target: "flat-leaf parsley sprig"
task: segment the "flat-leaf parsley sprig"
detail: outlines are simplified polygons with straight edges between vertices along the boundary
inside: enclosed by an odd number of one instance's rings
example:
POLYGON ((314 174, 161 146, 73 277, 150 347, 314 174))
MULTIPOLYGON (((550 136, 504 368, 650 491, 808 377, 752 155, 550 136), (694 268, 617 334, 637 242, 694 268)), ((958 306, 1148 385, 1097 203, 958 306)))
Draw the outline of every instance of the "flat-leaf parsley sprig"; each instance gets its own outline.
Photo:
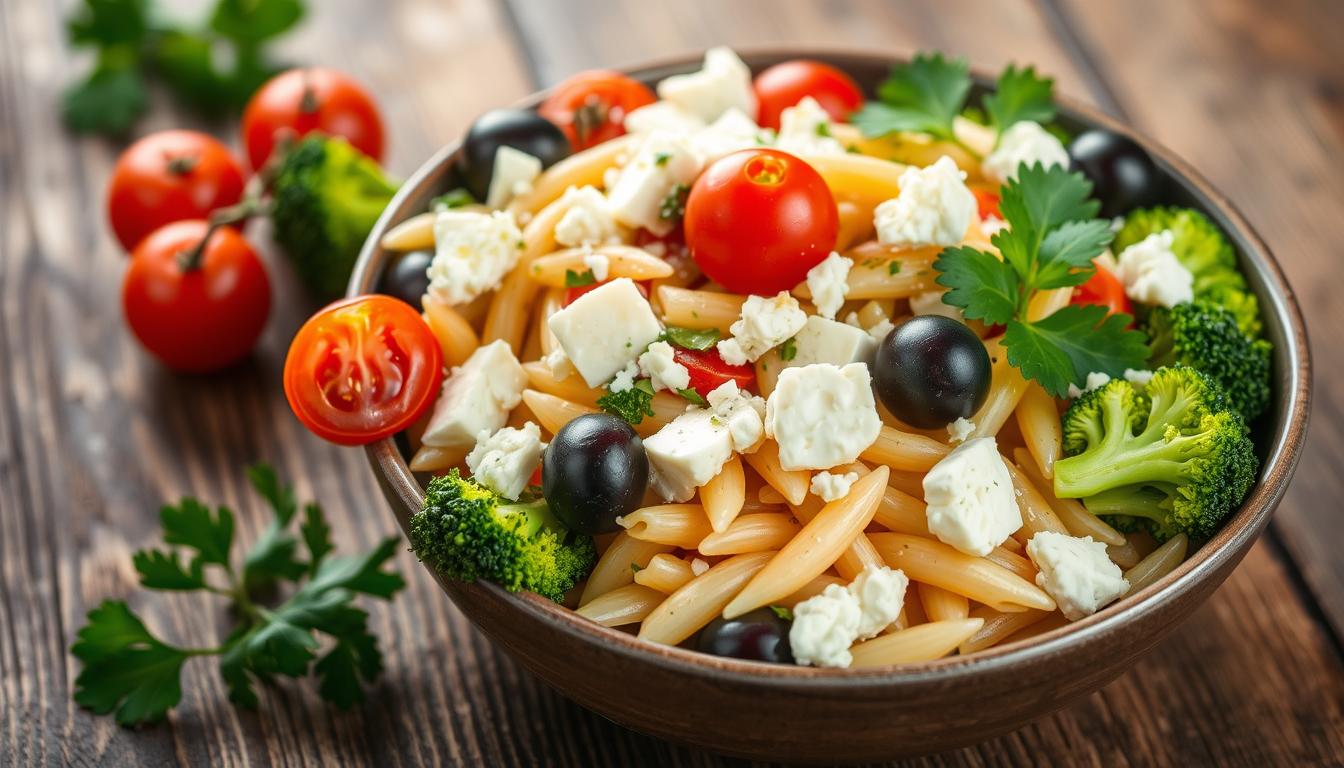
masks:
POLYGON ((231 559, 235 517, 227 507, 212 510, 192 497, 160 510, 165 547, 137 551, 132 560, 143 587, 158 590, 207 592, 229 598, 236 624, 220 646, 184 649, 157 638, 123 601, 106 601, 91 611, 71 650, 84 666, 75 683, 74 701, 99 714, 114 713, 118 722, 126 726, 158 720, 182 699, 181 672, 186 661, 197 656, 219 656, 221 674, 233 703, 253 709, 259 703, 254 682, 271 683, 276 676, 303 677, 311 670, 318 676, 320 696, 344 709, 365 698, 361 682, 373 682, 383 669, 376 638, 368 630, 368 613, 353 604, 357 594, 389 599, 406 584, 399 574, 381 569, 397 553, 397 538, 388 538, 363 556, 334 557, 329 525, 317 503, 305 504, 297 538, 287 530, 299 511, 292 489, 282 485, 271 468, 260 464, 247 471, 251 484, 272 508, 274 519, 237 567, 231 559), (294 584, 294 591, 278 605, 263 603, 257 595, 282 583, 294 584))
POLYGON ((1129 329, 1133 319, 1127 314, 1111 314, 1101 305, 1068 305, 1041 319, 1029 318, 1027 309, 1036 292, 1082 285, 1096 272, 1093 263, 1114 238, 1107 222, 1096 218, 1100 204, 1090 198, 1093 185, 1081 174, 1056 166, 1048 168, 1037 165, 1019 167, 1017 178, 1002 186, 1000 209, 1008 226, 990 238, 1002 257, 968 246, 946 248, 932 266, 940 273, 936 281, 948 289, 943 302, 961 308, 965 317, 1007 327, 1003 339, 1009 363, 1057 397, 1063 397, 1070 383, 1082 384, 1088 372, 1099 371, 1118 377, 1126 368, 1142 369, 1147 353, 1145 335, 1129 329))

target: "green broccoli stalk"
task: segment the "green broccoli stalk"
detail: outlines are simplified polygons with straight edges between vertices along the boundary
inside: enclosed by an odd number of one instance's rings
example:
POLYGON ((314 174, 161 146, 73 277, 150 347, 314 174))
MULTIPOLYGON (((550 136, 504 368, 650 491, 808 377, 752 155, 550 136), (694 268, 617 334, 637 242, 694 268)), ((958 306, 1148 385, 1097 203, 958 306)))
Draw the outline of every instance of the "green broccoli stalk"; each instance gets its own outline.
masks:
POLYGON ((1260 334, 1262 326, 1256 297, 1250 293, 1243 275, 1238 271, 1235 251, 1217 226, 1201 213, 1192 209, 1175 207, 1157 207, 1136 210, 1127 215, 1123 226, 1113 241, 1112 248, 1118 254, 1152 234, 1168 230, 1173 233, 1172 251, 1194 278, 1193 290, 1195 298, 1205 298, 1226 308, 1234 314, 1243 332, 1255 338, 1260 334))
POLYGON ((271 216, 274 228, 274 238, 293 262, 300 277, 310 290, 325 299, 343 294, 363 243, 398 188, 388 179, 379 166, 342 139, 311 134, 293 146, 281 159, 272 180, 271 216))
POLYGON ((428 485, 422 510, 411 518, 410 543, 418 557, 449 578, 468 582, 480 579, 494 581, 510 591, 529 590, 560 603, 566 592, 587 576, 596 562, 596 549, 591 537, 570 532, 552 515, 544 498, 514 504, 468 478, 463 478, 455 468, 448 475, 436 478, 428 485))
POLYGON ((1268 341, 1251 339, 1241 331, 1232 312, 1208 300, 1199 299, 1169 309, 1158 307, 1148 314, 1145 330, 1149 337, 1149 365, 1154 368, 1180 363, 1199 369, 1218 383, 1235 409, 1249 422, 1263 412, 1269 403, 1271 374, 1270 355, 1271 345, 1268 341))
POLYGON ((1093 514, 1120 514, 1148 519, 1155 534, 1162 538, 1183 531, 1195 539, 1206 539, 1244 496, 1254 479, 1257 463, 1244 421, 1214 380, 1192 367, 1178 365, 1157 370, 1141 395, 1133 384, 1117 379, 1078 398, 1063 417, 1064 449, 1068 456, 1055 463, 1054 489, 1058 498, 1080 498, 1093 514))

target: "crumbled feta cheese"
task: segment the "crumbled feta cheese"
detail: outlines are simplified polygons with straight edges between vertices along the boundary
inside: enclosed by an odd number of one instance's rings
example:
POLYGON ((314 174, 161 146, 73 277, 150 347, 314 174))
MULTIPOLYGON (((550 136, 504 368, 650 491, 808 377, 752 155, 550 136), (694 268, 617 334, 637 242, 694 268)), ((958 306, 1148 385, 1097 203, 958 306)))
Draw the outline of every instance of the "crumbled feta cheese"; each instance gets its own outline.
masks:
POLYGON ((806 276, 806 284, 818 314, 827 319, 834 319, 849 291, 847 279, 854 262, 834 251, 828 257, 810 269, 806 276))
POLYGON ((698 116, 689 113, 672 103, 665 101, 658 101, 631 111, 625 116, 623 124, 627 134, 644 134, 661 131, 679 135, 691 135, 706 127, 706 122, 698 116))
POLYGON ((498 340, 478 348, 461 366, 454 368, 446 379, 422 439, 423 444, 435 447, 472 447, 481 431, 492 433, 505 425, 509 412, 518 405, 527 382, 526 374, 506 342, 498 340))
POLYGON ((1127 381, 1140 387, 1145 387, 1154 375, 1153 371, 1145 369, 1138 370, 1134 369, 1126 369, 1123 373, 1123 378, 1127 381))
POLYGON ((501 145, 495 152, 492 176, 487 192, 486 205, 492 208, 500 208, 507 204, 513 197, 531 192, 532 182, 541 174, 542 164, 540 159, 527 153, 509 146, 501 145))
POLYGON ((884 340, 886 337, 895 327, 889 318, 881 318, 878 322, 868 329, 867 333, 878 343, 884 340))
POLYGON ((552 351, 541 358, 541 362, 545 365, 555 380, 559 381, 564 379, 574 372, 574 368, 566 355, 562 347, 556 346, 552 351))
POLYGON ((744 302, 739 319, 730 326, 732 338, 720 341, 716 348, 722 358, 731 365, 740 365, 754 361, 771 349, 792 337, 803 327, 807 320, 807 316, 793 297, 786 292, 782 291, 772 298, 752 295, 744 302))
POLYGON ((909 580, 902 570, 880 566, 865 568, 848 587, 848 591, 858 599, 861 609, 857 639, 867 639, 876 636, 896 621, 902 609, 909 580))
POLYGON ((980 222, 980 230, 983 235, 988 238, 992 238, 997 233, 1008 228, 1006 221, 999 217, 991 214, 980 222))
POLYGON ((1179 260, 1171 250, 1175 235, 1169 230, 1148 235, 1145 239, 1124 249, 1119 255, 1117 276, 1124 283, 1126 294, 1131 300, 1141 303, 1172 307, 1178 304, 1191 301, 1193 297, 1193 275, 1179 260))
POLYGON ((762 398, 740 390, 734 380, 728 380, 709 392, 706 399, 718 422, 728 428, 733 444, 733 450, 740 453, 754 452, 759 446, 764 436, 763 420, 766 407, 765 402, 762 398))
POLYGON ((848 667, 852 660, 849 649, 857 637, 862 617, 862 608, 858 598, 845 587, 837 584, 829 584, 823 592, 799 603, 793 608, 793 618, 789 633, 790 648, 797 664, 839 668, 848 667))
POLYGON ((617 226, 608 207, 606 198, 601 191, 592 186, 567 188, 560 202, 569 206, 555 227, 554 236, 559 244, 569 247, 600 245, 619 239, 617 226))
POLYGON ((492 433, 483 429, 477 436, 476 445, 465 459, 474 479, 507 499, 516 501, 521 495, 533 473, 540 463, 543 446, 538 425, 529 421, 521 428, 504 427, 492 433))
POLYGON ((679 184, 689 187, 700 172, 702 165, 699 156, 686 137, 659 131, 655 131, 645 137, 634 157, 623 169, 608 193, 608 204, 612 217, 619 223, 632 228, 644 228, 657 235, 665 235, 673 229, 675 222, 661 216, 664 202, 679 184))
POLYGON ((950 157, 944 156, 926 168, 910 167, 903 172, 899 180, 899 195, 878 205, 873 214, 878 239, 881 244, 904 246, 939 245, 949 246, 959 244, 977 215, 977 206, 974 196, 964 183, 964 174, 950 157))
POLYGON ((845 146, 831 135, 832 122, 829 115, 813 97, 807 95, 794 106, 782 110, 776 145, 779 149, 799 156, 816 155, 837 155, 846 153, 845 146))
POLYGON ((1054 166, 1068 166, 1070 161, 1067 151, 1059 140, 1036 122, 1022 121, 1012 125, 999 138, 998 145, 981 163, 982 173, 992 181, 1003 183, 1016 178, 1019 167, 1023 164, 1034 165, 1038 163, 1047 168, 1054 166))
POLYGON ((443 210, 436 214, 434 227, 435 255, 427 271, 430 282, 429 293, 447 305, 458 305, 467 303, 488 291, 496 289, 504 276, 515 266, 522 252, 523 236, 511 213, 503 211, 487 213, 457 210, 443 210))
POLYGON ((801 329, 793 336, 795 354, 791 360, 783 361, 784 367, 798 367, 819 363, 827 363, 835 365, 844 365, 855 362, 866 363, 871 362, 876 352, 876 342, 870 334, 856 325, 851 325, 826 319, 816 315, 810 315, 801 329))
POLYGON ((945 317, 964 323, 964 316, 960 308, 948 304, 943 301, 944 291, 940 289, 923 292, 910 297, 909 302, 911 310, 914 315, 936 315, 945 317))
POLYGON ((703 163, 707 165, 730 153, 744 149, 757 147, 762 144, 762 131, 753 120, 737 108, 730 108, 712 123, 692 136, 692 144, 698 152, 703 163))
POLYGON ((757 110, 757 105, 750 68, 728 47, 714 47, 706 52, 702 69, 693 73, 672 76, 664 79, 657 86, 658 97, 707 122, 713 121, 730 108, 737 108, 754 120, 757 110))
POLYGON ((592 274, 595 281, 600 282, 605 282, 608 278, 610 267, 610 260, 608 256, 600 253, 586 253, 583 258, 583 264, 592 274))
POLYGON ((690 566, 693 576, 699 576, 708 571, 710 567, 709 562, 697 557, 692 559, 690 566))
POLYGON ((819 364, 786 368, 780 373, 775 388, 767 401, 766 430, 778 443, 781 466, 786 470, 811 470, 826 469, 853 461, 877 439, 882 423, 876 409, 868 366, 860 362, 842 366, 819 364))
POLYGON ((631 361, 620 371, 615 375, 607 386, 608 391, 612 393, 618 393, 627 391, 633 388, 635 380, 639 377, 639 366, 635 361, 631 361))
POLYGON ((816 473, 812 478, 809 487, 812 493, 828 503, 842 498, 847 495, 851 487, 859 478, 858 472, 851 472, 843 474, 836 474, 826 471, 816 473))
POLYGON ((732 438, 728 428, 719 422, 711 410, 693 407, 643 441, 650 467, 650 482, 655 491, 666 500, 673 502, 685 502, 695 494, 696 489, 715 477, 733 453, 732 438))
POLYGON ((1103 372, 1091 372, 1086 376, 1084 385, 1081 389, 1071 382, 1068 386, 1067 394, 1070 399, 1075 399, 1079 397, 1084 393, 1101 387, 1105 385, 1110 381, 1111 377, 1107 374, 1103 372))
POLYGON ((638 365, 642 374, 650 379, 654 391, 665 390, 677 391, 688 388, 690 381, 689 370, 675 360, 672 346, 667 341, 656 341, 648 346, 647 350, 638 357, 638 365))
POLYGON ((638 357, 660 334, 662 329, 650 306, 633 281, 627 278, 619 278, 587 292, 549 318, 548 325, 573 365, 591 388, 606 382, 638 357))
POLYGON ((975 431, 976 425, 971 421, 963 417, 959 417, 947 427, 950 442, 955 443, 965 442, 970 435, 975 431))
POLYGON ((1119 567, 1108 558, 1105 543, 1094 541, 1090 536, 1081 538, 1043 530, 1033 535, 1026 545, 1027 554, 1039 570, 1035 582, 1054 599, 1065 617, 1072 621, 1093 614, 1102 607, 1125 594, 1130 588, 1119 567))
POLYGON ((967 554, 984 557, 1022 526, 1022 517, 1016 500, 1011 477, 992 436, 967 440, 953 450, 930 469, 923 482, 927 521, 930 532, 941 541, 967 554))

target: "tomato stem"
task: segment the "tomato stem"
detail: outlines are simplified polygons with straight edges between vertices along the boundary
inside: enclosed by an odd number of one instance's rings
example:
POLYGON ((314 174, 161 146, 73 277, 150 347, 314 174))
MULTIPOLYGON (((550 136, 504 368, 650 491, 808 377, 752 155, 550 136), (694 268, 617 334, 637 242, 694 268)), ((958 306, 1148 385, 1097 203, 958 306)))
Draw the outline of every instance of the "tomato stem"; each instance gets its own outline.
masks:
POLYGON ((302 77, 303 89, 299 107, 301 112, 305 114, 312 114, 318 111, 319 106, 317 96, 311 81, 310 70, 306 68, 302 70, 302 77))

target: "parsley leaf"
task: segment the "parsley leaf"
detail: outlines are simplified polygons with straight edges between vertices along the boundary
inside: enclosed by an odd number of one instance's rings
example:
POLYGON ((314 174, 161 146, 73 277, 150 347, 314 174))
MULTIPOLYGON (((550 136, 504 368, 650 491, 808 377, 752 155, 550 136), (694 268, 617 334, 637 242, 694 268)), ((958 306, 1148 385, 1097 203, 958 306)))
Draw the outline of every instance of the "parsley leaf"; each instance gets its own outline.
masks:
POLYGON ((1080 285, 1093 274, 1092 265, 1094 259, 1103 253, 1114 237, 1108 222, 1096 219, 1085 221, 1073 221, 1065 223, 1048 233, 1042 241, 1039 252, 1035 287, 1042 290, 1080 285))
POLYGON ((74 700, 97 714, 114 713, 118 724, 127 725, 157 721, 182 699, 180 676, 183 665, 194 653, 167 644, 154 637, 123 601, 106 601, 88 613, 88 622, 79 632, 71 651, 84 665, 75 682, 74 700))
POLYGON ((1031 65, 1020 70, 1014 65, 1010 65, 1000 73, 994 93, 986 95, 983 101, 984 108, 993 126, 1000 135, 1015 122, 1030 121, 1044 124, 1054 120, 1056 109, 1052 99, 1053 78, 1038 76, 1031 65))
POLYGON ((876 137, 899 131, 916 131, 947 139, 953 139, 953 121, 964 107, 971 85, 966 59, 945 59, 941 53, 922 53, 915 56, 910 62, 896 65, 888 79, 878 86, 879 101, 866 103, 850 120, 866 137, 876 137))
POLYGON ((210 28, 221 36, 241 43, 254 45, 283 34, 297 24, 304 16, 304 5, 298 0, 218 0, 213 10, 209 23, 210 28))
POLYGON ((149 549, 136 552, 133 556, 133 566, 140 575, 141 586, 151 589, 175 591, 186 591, 204 589, 206 584, 201 560, 193 560, 189 567, 184 567, 180 561, 178 552, 149 549))
POLYGON ((126 134, 147 107, 148 98, 143 76, 137 69, 124 63, 108 61, 99 65, 87 79, 68 88, 63 95, 62 115, 67 125, 75 132, 94 132, 118 136, 126 134))
POLYGON ((1012 318, 1020 302, 1020 281, 1012 266, 988 253, 966 246, 944 249, 932 266, 940 273, 934 282, 949 289, 944 296, 945 303, 962 308, 964 315, 970 319, 982 320, 991 324, 1003 324, 1012 318))
POLYGON ((721 337, 719 330, 715 328, 703 329, 694 329, 672 326, 668 326, 663 333, 663 338, 675 345, 686 349, 702 351, 714 346, 721 337))
POLYGON ((635 381, 631 388, 620 392, 608 391, 597 399, 596 405, 603 410, 621 418, 633 426, 640 424, 645 416, 651 417, 655 415, 652 405, 654 391, 651 382, 647 379, 640 379, 635 381))
POLYGON ((1062 396, 1070 383, 1081 383, 1091 371, 1100 371, 1117 378, 1128 368, 1140 368, 1148 355, 1144 334, 1126 329, 1133 319, 1125 314, 1109 314, 1102 305, 1069 305, 1041 320, 1029 323, 1016 320, 1009 322, 1004 337, 1009 362, 1020 369, 1024 376, 1037 381, 1054 396, 1062 396))
POLYGON ((273 519, 244 559, 243 586, 250 591, 272 586, 278 579, 295 580, 307 570, 306 564, 295 560, 299 541, 286 531, 298 509, 292 489, 282 485, 271 466, 257 465, 247 469, 248 479, 258 493, 268 501, 274 513, 273 519))
POLYGON ((708 404, 704 397, 696 390, 690 387, 676 390, 679 395, 690 403, 700 406, 706 406, 708 404))
POLYGON ((586 270, 582 273, 567 269, 565 275, 565 286, 571 288, 592 285, 597 282, 594 273, 590 270, 586 270))

